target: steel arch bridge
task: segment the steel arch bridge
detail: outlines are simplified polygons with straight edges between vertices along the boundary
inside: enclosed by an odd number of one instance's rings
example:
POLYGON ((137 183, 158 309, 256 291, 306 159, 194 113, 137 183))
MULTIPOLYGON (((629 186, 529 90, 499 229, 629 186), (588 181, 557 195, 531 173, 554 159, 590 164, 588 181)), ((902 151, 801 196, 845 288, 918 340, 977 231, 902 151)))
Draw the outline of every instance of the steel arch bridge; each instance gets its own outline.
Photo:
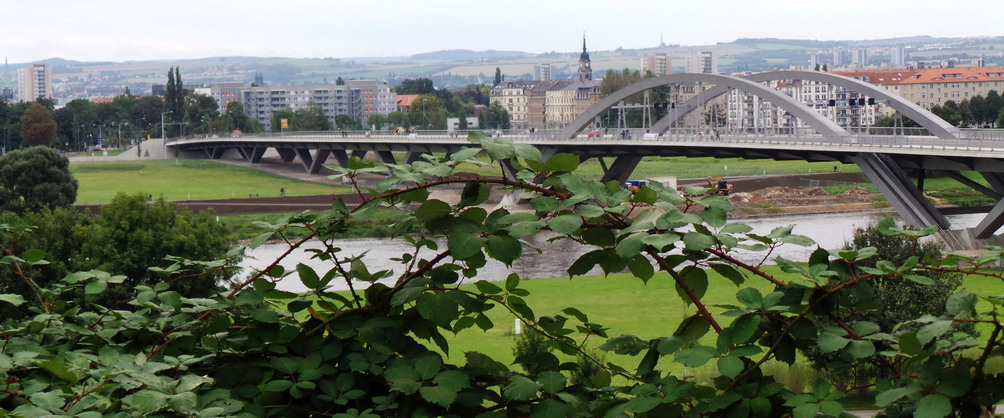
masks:
MULTIPOLYGON (((630 96, 658 87, 690 83, 702 83, 714 86, 672 109, 648 130, 653 133, 663 133, 688 114, 732 90, 739 90, 767 100, 793 115, 831 141, 847 141, 852 137, 849 132, 809 107, 785 94, 760 83, 781 80, 815 81, 845 88, 879 100, 898 112, 916 122, 940 140, 962 140, 963 132, 932 113, 916 104, 861 80, 834 74, 809 71, 773 71, 738 77, 694 73, 674 74, 642 80, 613 93, 586 111, 558 133, 557 138, 573 138, 600 115, 630 96)), ((939 171, 999 201, 985 218, 974 230, 975 238, 988 238, 1004 224, 1004 173, 971 167, 967 170, 959 169, 957 164, 943 164, 932 158, 924 163, 904 163, 885 154, 861 152, 850 157, 887 198, 904 220, 916 226, 935 225, 947 230, 951 224, 924 196, 922 190, 909 179, 904 169, 917 170, 922 178, 925 171, 939 171), (978 171, 992 187, 987 188, 962 175, 960 171, 978 171)), ((633 170, 637 162, 626 164, 623 170, 633 170)))
MULTIPOLYGON (((922 186, 915 185, 906 172, 915 171, 921 180, 927 172, 942 172, 994 199, 998 202, 980 224, 959 238, 973 246, 974 239, 990 238, 1004 223, 1004 143, 987 143, 971 133, 953 127, 921 107, 859 80, 832 74, 806 71, 778 71, 735 77, 707 74, 675 74, 643 80, 610 94, 557 133, 510 133, 505 136, 515 142, 530 143, 540 148, 545 157, 560 152, 576 154, 583 160, 597 157, 604 171, 604 180, 625 181, 645 155, 762 158, 783 160, 832 161, 857 164, 886 197, 906 222, 919 226, 936 224, 947 232, 950 223, 923 195, 922 186), (674 136, 671 127, 689 113, 731 90, 739 90, 762 98, 790 113, 817 132, 811 137, 796 135, 749 139, 726 135, 717 143, 703 138, 674 136), (877 99, 923 126, 931 135, 921 137, 899 134, 890 138, 849 132, 813 109, 762 83, 774 80, 805 80, 840 86, 877 99), (580 134, 596 117, 630 96, 661 86, 697 83, 712 86, 702 93, 676 107, 649 128, 651 133, 667 133, 655 140, 621 140, 606 138, 591 139, 580 134), (966 171, 976 171, 985 178, 990 187, 986 187, 962 175, 966 171), (603 159, 611 157, 614 163, 608 165, 603 159)), ((362 156, 371 151, 387 164, 395 162, 394 152, 407 152, 407 161, 416 161, 422 153, 454 152, 469 144, 465 140, 443 132, 401 136, 390 133, 370 135, 325 133, 288 133, 284 135, 247 135, 237 138, 179 139, 166 144, 180 153, 204 152, 209 158, 223 158, 225 153, 258 163, 268 148, 274 148, 285 163, 298 158, 308 172, 317 173, 329 156, 344 166, 350 155, 362 156)), ((968 244, 950 243, 954 248, 961 248, 968 244)))

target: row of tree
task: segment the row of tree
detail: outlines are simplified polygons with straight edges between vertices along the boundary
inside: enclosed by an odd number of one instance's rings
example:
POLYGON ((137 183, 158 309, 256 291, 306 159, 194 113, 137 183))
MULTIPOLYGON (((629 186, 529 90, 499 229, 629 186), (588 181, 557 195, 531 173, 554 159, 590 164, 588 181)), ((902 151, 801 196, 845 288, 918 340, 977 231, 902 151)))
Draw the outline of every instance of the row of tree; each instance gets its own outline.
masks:
POLYGON ((940 105, 934 105, 930 111, 956 127, 1004 127, 1004 98, 995 90, 990 90, 986 97, 979 95, 957 102, 951 99, 940 105))

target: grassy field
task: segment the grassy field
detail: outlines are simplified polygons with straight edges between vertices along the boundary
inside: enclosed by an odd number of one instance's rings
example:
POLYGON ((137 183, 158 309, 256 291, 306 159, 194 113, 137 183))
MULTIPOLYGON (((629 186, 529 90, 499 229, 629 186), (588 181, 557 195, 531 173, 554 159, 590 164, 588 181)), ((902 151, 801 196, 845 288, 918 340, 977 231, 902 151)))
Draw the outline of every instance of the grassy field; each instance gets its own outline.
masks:
MULTIPOLYGON (((695 309, 681 301, 667 275, 659 274, 646 284, 627 274, 615 274, 608 277, 582 277, 526 280, 520 284, 532 293, 526 300, 537 316, 548 315, 561 315, 561 309, 573 306, 589 316, 589 320, 607 326, 611 337, 623 334, 632 334, 644 339, 671 335, 682 318, 695 314, 695 309)), ((464 330, 455 336, 447 336, 450 343, 450 360, 463 363, 463 352, 480 351, 505 364, 511 364, 514 357, 512 353, 516 338, 513 332, 514 318, 507 312, 497 306, 489 315, 497 327, 485 332, 477 328, 464 330)), ((735 303, 736 285, 709 270, 710 285, 704 301, 714 313, 724 310, 714 305, 735 303)), ((783 379, 797 386, 805 383, 812 384, 811 369, 797 363, 790 371, 788 365, 777 363, 767 368, 770 372, 784 375, 783 379)), ((981 296, 1004 294, 1004 282, 994 279, 967 277, 962 286, 981 296)), ((676 372, 694 374, 698 379, 714 377, 718 374, 713 362, 699 370, 684 370, 684 366, 664 360, 660 367, 668 367, 676 372)), ((604 359, 632 368, 640 361, 640 357, 631 358, 603 352, 604 359)), ((756 287, 766 294, 773 288, 764 280, 754 278, 747 281, 748 285, 756 287)), ((702 340, 701 344, 714 346, 714 332, 709 332, 702 340)), ((765 269, 781 278, 785 275, 771 265, 765 269)), ((983 312, 991 305, 982 299, 977 307, 983 312)), ((1004 364, 996 364, 992 366, 1001 368, 1004 364)), ((718 317, 723 321, 733 318, 718 317)), ((596 347, 587 342, 586 347, 596 347)))
POLYGON ((91 162, 71 163, 70 170, 80 185, 76 204, 94 204, 109 203, 117 193, 136 194, 149 194, 170 201, 247 197, 251 195, 278 196, 281 187, 285 189, 287 195, 310 195, 346 192, 348 188, 300 181, 278 177, 253 170, 210 161, 183 160, 153 160, 129 162, 91 162))

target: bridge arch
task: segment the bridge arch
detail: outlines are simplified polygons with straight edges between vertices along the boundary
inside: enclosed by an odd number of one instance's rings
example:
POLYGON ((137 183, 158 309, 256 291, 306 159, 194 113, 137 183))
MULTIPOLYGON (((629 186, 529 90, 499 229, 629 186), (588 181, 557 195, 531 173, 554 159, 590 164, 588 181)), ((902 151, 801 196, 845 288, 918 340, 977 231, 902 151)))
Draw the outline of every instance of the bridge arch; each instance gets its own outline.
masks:
MULTIPOLYGON (((759 83, 767 81, 784 80, 800 80, 821 82, 850 89, 881 100, 885 101, 887 105, 919 124, 940 139, 959 139, 959 130, 939 117, 920 106, 902 97, 885 91, 871 84, 855 78, 829 73, 810 71, 771 71, 749 75, 742 78, 759 83)), ((651 129, 656 132, 662 132, 668 129, 672 123, 678 120, 687 113, 720 95, 728 92, 731 88, 727 86, 716 86, 703 93, 702 97, 696 97, 676 107, 681 111, 672 112, 654 124, 651 129)))
POLYGON ((700 104, 731 89, 741 90, 769 100, 801 120, 826 137, 835 139, 847 137, 848 133, 834 122, 789 96, 751 80, 728 76, 698 73, 682 73, 645 79, 625 87, 609 95, 587 110, 558 133, 557 139, 569 139, 574 137, 599 115, 629 96, 657 87, 681 83, 706 83, 716 85, 709 91, 721 89, 718 93, 709 98, 705 97, 695 103, 700 104))

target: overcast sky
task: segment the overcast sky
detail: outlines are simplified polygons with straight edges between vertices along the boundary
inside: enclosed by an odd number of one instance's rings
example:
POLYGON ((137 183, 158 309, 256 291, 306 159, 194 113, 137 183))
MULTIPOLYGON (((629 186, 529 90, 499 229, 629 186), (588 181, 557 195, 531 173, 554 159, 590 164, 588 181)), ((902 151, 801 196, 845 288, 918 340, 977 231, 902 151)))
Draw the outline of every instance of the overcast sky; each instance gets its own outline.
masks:
POLYGON ((658 46, 661 35, 667 44, 700 45, 731 41, 741 37, 769 37, 828 40, 859 40, 921 35, 962 37, 1004 35, 1004 6, 1001 0, 968 0, 945 3, 924 0, 844 1, 822 0, 579 0, 372 0, 164 0, 5 0, 0 3, 4 22, 0 26, 0 53, 13 64, 55 57, 85 61, 104 60, 117 61, 242 55, 251 56, 326 57, 397 56, 448 49, 495 50, 517 50, 529 52, 572 51, 580 49, 582 32, 586 33, 589 51, 658 46))

